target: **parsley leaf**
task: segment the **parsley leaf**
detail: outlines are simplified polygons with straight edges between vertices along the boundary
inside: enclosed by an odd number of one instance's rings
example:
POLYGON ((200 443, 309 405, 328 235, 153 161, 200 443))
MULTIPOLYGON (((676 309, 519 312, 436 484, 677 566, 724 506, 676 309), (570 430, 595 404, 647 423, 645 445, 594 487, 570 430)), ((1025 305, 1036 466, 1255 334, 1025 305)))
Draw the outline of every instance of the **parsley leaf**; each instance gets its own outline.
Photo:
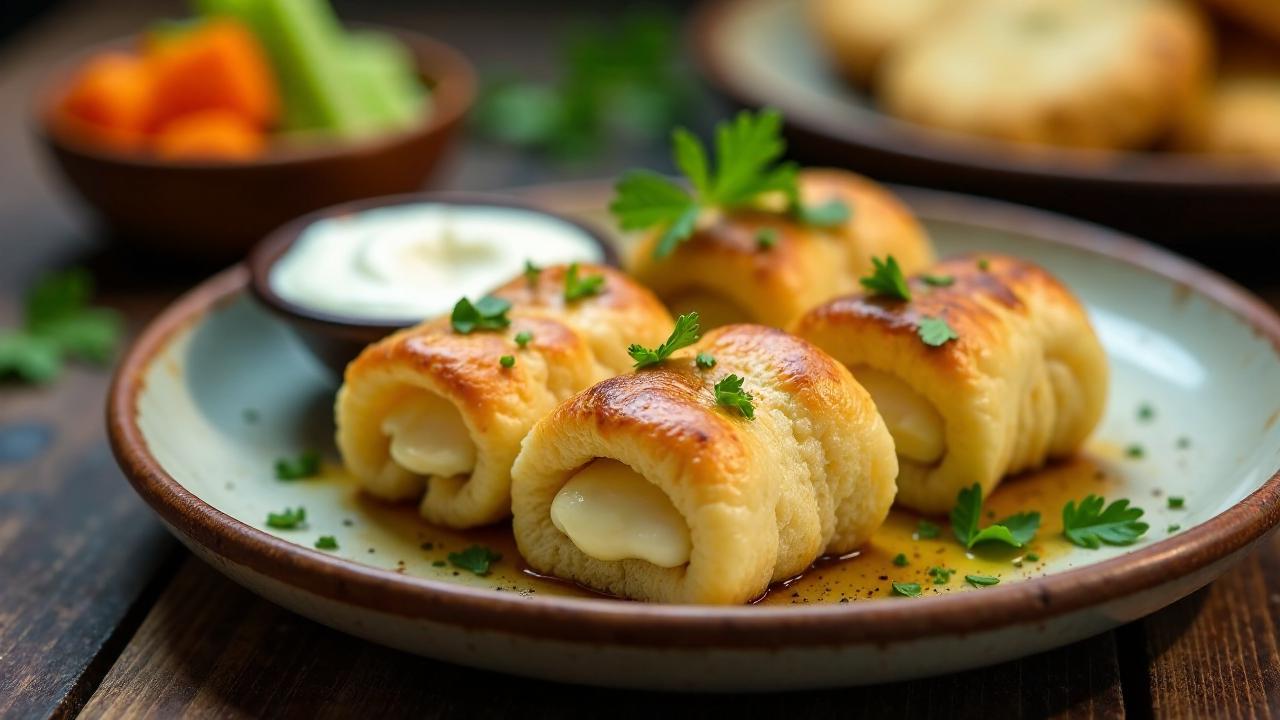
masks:
POLYGON ((515 363, 515 357, 512 355, 504 355, 499 358, 499 363, 503 368, 508 369, 512 368, 515 363))
POLYGON ((461 552, 448 554, 448 561, 455 567, 469 571, 479 576, 487 575, 492 565, 502 559, 501 555, 482 545, 472 545, 461 552))
POLYGON ((1149 529, 1149 525, 1138 520, 1145 514, 1142 509, 1129 506, 1129 499, 1117 500, 1104 508, 1105 498, 1091 494, 1079 502, 1069 501, 1063 508, 1063 534, 1073 543, 1081 547, 1096 549, 1102 544, 1113 545, 1131 545, 1149 529))
POLYGON ((900 567, 905 567, 909 563, 908 559, 904 553, 899 553, 894 557, 892 561, 895 566, 900 567))
POLYGON ((750 393, 742 390, 745 379, 734 374, 730 374, 714 385, 715 398, 718 405, 737 409, 743 416, 750 420, 754 419, 754 411, 753 398, 750 393))
POLYGON ((666 341, 653 350, 649 349, 634 343, 628 347, 628 353, 635 362, 634 369, 640 369, 661 363, 677 350, 690 345, 697 341, 700 336, 699 317, 696 311, 677 317, 674 329, 666 341))
POLYGON ((965 580, 974 587, 979 587, 992 586, 999 583, 999 579, 991 576, 973 575, 966 575, 965 580))
POLYGON ((920 520, 917 525, 915 535, 920 539, 935 539, 939 537, 941 530, 940 526, 927 520, 920 520))
POLYGON ((686 189, 657 173, 647 170, 632 170, 623 175, 615 187, 616 196, 608 209, 617 218, 622 229, 627 230, 643 229, 662 224, 673 224, 692 208, 696 217, 698 206, 697 201, 686 189))
POLYGON ((705 352, 699 352, 695 358, 695 363, 698 368, 704 370, 713 368, 716 364, 715 358, 711 355, 705 352))
POLYGON ((36 383, 52 380, 59 374, 64 357, 73 357, 101 364, 110 359, 122 333, 120 317, 114 311, 88 306, 93 290, 92 276, 82 268, 43 277, 27 295, 23 329, 0 331, 0 377, 11 374, 25 381, 36 383))
POLYGON ((907 597, 916 598, 920 597, 922 590, 920 584, 916 583, 908 583, 892 582, 892 588, 894 593, 907 597))
POLYGON ((297 509, 287 508, 279 513, 269 513, 265 524, 269 527, 279 529, 296 529, 305 525, 306 517, 306 512, 304 507, 299 506, 297 509))
POLYGON ((523 349, 533 340, 533 334, 528 331, 522 331, 517 333, 514 339, 519 348, 523 349))
POLYGON ((506 315, 512 304, 504 299, 487 296, 473 303, 466 297, 461 298, 455 305, 451 314, 451 323, 453 330, 461 334, 469 334, 477 330, 491 330, 504 329, 510 325, 510 320, 506 315))
POLYGON ((315 541, 314 546, 316 549, 327 550, 337 550, 339 547, 335 537, 331 535, 325 535, 320 537, 315 541))
POLYGON ((1167 507, 1170 509, 1182 509, 1185 505, 1185 498, 1180 496, 1169 496, 1167 499, 1167 507))
POLYGON ((911 293, 906 280, 897 261, 891 254, 884 261, 872 256, 873 270, 871 275, 860 279, 861 285, 874 295, 888 297, 906 301, 911 301, 911 293))
POLYGON ((927 316, 921 318, 918 329, 918 335, 925 344, 934 347, 939 347, 952 340, 956 340, 959 336, 944 319, 927 316))
POLYGON ((990 541, 1000 542, 1016 548, 1024 545, 1034 537, 1040 525, 1040 514, 1036 512, 1018 514, 984 528, 978 528, 983 498, 981 486, 976 483, 970 487, 963 489, 958 493, 957 501, 950 514, 953 533, 959 542, 967 548, 971 548, 980 543, 990 541))
POLYGON ((954 276, 948 275, 936 275, 926 274, 919 277, 926 284, 935 287, 944 287, 951 286, 955 280, 954 276))
POLYGON ((716 174, 711 186, 711 197, 718 204, 728 207, 736 207, 750 203, 760 194, 771 191, 794 192, 797 168, 793 164, 773 165, 785 153, 785 143, 781 136, 782 116, 777 110, 767 109, 757 113, 742 111, 729 121, 720 123, 716 129, 715 141, 716 155, 716 174))
POLYGON ((929 567, 928 574, 932 579, 934 585, 944 585, 948 583, 956 570, 940 566, 929 567))
POLYGON ((542 269, 526 258, 524 267, 523 274, 530 288, 535 288, 541 275, 542 269))
POLYGON ((315 450, 307 450, 295 458, 286 458, 278 459, 275 464, 275 475, 278 480, 296 480, 314 477, 319 473, 321 462, 321 454, 315 450))
POLYGON ((565 275, 564 300, 570 302, 601 293, 605 279, 604 275, 587 276, 579 277, 579 263, 571 263, 565 275))

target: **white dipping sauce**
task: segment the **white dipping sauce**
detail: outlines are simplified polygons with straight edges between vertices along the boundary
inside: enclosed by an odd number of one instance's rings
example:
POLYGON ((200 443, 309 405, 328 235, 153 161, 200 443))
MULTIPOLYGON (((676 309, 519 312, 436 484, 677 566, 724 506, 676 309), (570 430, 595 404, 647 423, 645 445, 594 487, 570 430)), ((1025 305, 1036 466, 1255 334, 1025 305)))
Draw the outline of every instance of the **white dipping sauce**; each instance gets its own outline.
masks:
POLYGON ((576 262, 599 263, 604 252, 589 233, 566 221, 528 209, 495 205, 458 205, 435 203, 417 203, 384 207, 318 221, 305 228, 287 252, 273 266, 269 280, 274 291, 287 301, 310 308, 352 317, 387 320, 414 320, 446 313, 463 295, 476 299, 524 271, 526 259, 539 266, 576 262))

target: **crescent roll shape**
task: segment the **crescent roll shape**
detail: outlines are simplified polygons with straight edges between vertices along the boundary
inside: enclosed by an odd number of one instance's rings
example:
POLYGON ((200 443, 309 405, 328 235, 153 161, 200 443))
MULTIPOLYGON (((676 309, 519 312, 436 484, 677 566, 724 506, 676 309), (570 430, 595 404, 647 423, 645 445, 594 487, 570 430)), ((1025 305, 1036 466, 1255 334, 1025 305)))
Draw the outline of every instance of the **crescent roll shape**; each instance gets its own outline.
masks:
POLYGON ((861 295, 845 296, 814 309, 798 322, 794 332, 823 348, 847 366, 872 395, 895 440, 900 463, 898 503, 926 513, 944 513, 952 507, 959 491, 977 482, 989 493, 1003 476, 1043 465, 1047 459, 1071 454, 1079 448, 1101 418, 1106 398, 1109 371, 1105 354, 1080 302, 1048 272, 1030 263, 1004 256, 948 260, 931 269, 931 275, 954 278, 950 286, 934 287, 917 278, 910 280, 911 302, 861 295), (943 318, 959 337, 936 347, 926 344, 917 333, 923 318, 943 318))
POLYGON ((658 367, 608 379, 573 397, 534 426, 513 469, 513 528, 520 552, 533 569, 619 596, 648 601, 698 603, 743 603, 761 595, 769 583, 801 574, 819 555, 847 553, 865 542, 884 520, 894 497, 897 462, 890 437, 871 400, 845 368, 811 344, 778 330, 755 325, 733 325, 716 330, 658 367), (754 420, 718 403, 712 386, 731 373, 743 378, 754 399, 754 420), (693 360, 698 353, 709 353, 717 361, 711 369, 700 369, 693 360))
POLYGON ((842 170, 811 169, 800 172, 798 182, 802 201, 811 208, 835 200, 843 201, 850 210, 849 220, 833 228, 804 225, 781 214, 758 211, 740 211, 722 216, 698 230, 667 258, 652 257, 659 235, 650 235, 635 248, 630 268, 633 275, 656 293, 676 315, 698 310, 704 328, 739 322, 752 322, 785 328, 810 308, 833 297, 858 290, 859 278, 870 273, 872 256, 894 255, 906 273, 919 271, 933 261, 933 250, 925 231, 908 209, 886 189, 865 178, 842 170), (771 240, 771 247, 761 247, 761 232, 771 240))
POLYGON ((498 521, 510 514, 510 471, 521 442, 536 421, 562 401, 602 379, 629 370, 632 361, 625 354, 626 343, 657 344, 666 338, 674 321, 653 295, 614 269, 584 265, 580 275, 605 277, 600 293, 569 302, 564 301, 564 267, 544 268, 534 285, 519 277, 492 293, 511 301, 510 327, 495 331, 454 332, 448 318, 438 318, 396 333, 372 345, 348 366, 336 402, 337 444, 346 465, 367 492, 387 500, 421 499, 420 513, 430 522, 461 529, 498 521), (514 340, 522 332, 532 335, 523 349, 514 340), (509 354, 516 362, 505 368, 499 360, 509 354))

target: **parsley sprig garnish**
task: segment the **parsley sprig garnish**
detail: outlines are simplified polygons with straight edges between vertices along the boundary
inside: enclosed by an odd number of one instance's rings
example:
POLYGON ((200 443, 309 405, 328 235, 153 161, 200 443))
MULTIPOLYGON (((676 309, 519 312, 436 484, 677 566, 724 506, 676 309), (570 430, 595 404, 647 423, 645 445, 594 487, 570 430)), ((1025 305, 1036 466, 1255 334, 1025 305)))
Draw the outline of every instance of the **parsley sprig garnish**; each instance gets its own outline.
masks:
POLYGON ((907 597, 916 598, 921 596, 922 589, 920 583, 912 583, 892 582, 892 588, 893 592, 899 595, 907 597))
POLYGON ((1016 548, 1024 546, 1034 537, 1039 528, 1041 519, 1039 512, 1019 513, 984 528, 979 528, 983 498, 981 486, 977 483, 958 492, 957 501, 950 514, 950 519, 953 532, 958 541, 968 549, 982 542, 999 542, 1016 548))
POLYGON ((744 111, 717 126, 715 140, 715 162, 713 168, 705 145, 687 129, 677 128, 673 134, 674 161, 693 191, 653 171, 635 170, 623 175, 616 187, 616 196, 609 208, 624 230, 662 229, 653 254, 657 259, 670 255, 680 243, 693 235, 700 212, 711 209, 730 210, 759 205, 764 196, 779 192, 787 202, 784 212, 807 224, 822 226, 839 225, 849 218, 849 209, 842 201, 834 200, 817 207, 807 208, 799 200, 796 164, 779 161, 786 149, 781 134, 782 117, 772 109, 755 113, 744 111))
POLYGON ((1071 501, 1063 507, 1063 534, 1073 543, 1081 547, 1096 549, 1102 544, 1113 545, 1130 545, 1150 529, 1147 523, 1138 521, 1145 513, 1141 508, 1130 507, 1128 498, 1117 500, 1105 506, 1105 498, 1091 494, 1078 503, 1071 501))
POLYGON ((314 477, 319 474, 321 463, 321 454, 315 450, 307 450, 294 458, 282 458, 277 460, 275 464, 275 474, 277 479, 284 480, 296 480, 314 477))
POLYGON ((925 344, 934 347, 940 347, 948 342, 959 338, 958 334, 947 322, 944 318, 938 317, 925 316, 920 319, 918 326, 917 334, 925 344))
POLYGON ((887 297, 905 301, 911 301, 911 293, 905 277, 897 261, 892 255, 888 255, 884 261, 876 257, 872 257, 873 270, 871 275, 860 279, 860 284, 873 295, 887 297))
POLYGON ((52 380, 60 373, 65 358, 76 358, 103 365, 110 359, 119 341, 122 323, 117 313, 111 310, 88 306, 93 292, 92 278, 85 269, 74 269, 45 277, 39 281, 27 296, 23 326, 18 329, 0 329, 0 379, 11 374, 26 382, 40 383, 52 380))
POLYGON ((511 303, 503 299, 487 295, 474 303, 464 296, 455 305, 451 314, 451 323, 453 330, 461 334, 469 334, 477 330, 497 330, 506 328, 511 324, 507 314, 511 307, 511 303))
POLYGON ((570 302, 601 293, 605 279, 604 275, 580 276, 579 263, 572 263, 568 268, 564 278, 564 300, 570 302))
POLYGON ((677 350, 690 345, 697 341, 700 336, 699 317, 697 312, 692 312, 678 317, 673 330, 667 340, 654 349, 650 349, 634 343, 628 347, 628 353, 635 362, 634 369, 640 369, 661 363, 677 350))
POLYGON ((750 420, 754 420, 754 411, 753 396, 749 392, 742 390, 745 379, 734 374, 730 374, 715 384, 713 388, 717 404, 723 406, 736 409, 745 417, 750 420))
POLYGON ((450 564, 458 568, 469 571, 479 576, 487 575, 493 565, 502 559, 502 555, 482 545, 473 545, 460 552, 449 553, 447 557, 450 564))

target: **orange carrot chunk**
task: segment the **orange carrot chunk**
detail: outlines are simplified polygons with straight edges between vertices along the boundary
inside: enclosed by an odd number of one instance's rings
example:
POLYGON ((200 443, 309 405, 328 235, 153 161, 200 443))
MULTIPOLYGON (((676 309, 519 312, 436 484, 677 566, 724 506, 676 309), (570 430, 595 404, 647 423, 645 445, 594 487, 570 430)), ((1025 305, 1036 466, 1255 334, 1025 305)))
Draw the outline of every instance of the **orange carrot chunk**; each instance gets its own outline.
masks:
POLYGON ((162 127, 154 138, 155 151, 162 157, 173 159, 226 160, 248 160, 262 153, 266 146, 266 138, 262 129, 249 122, 241 114, 226 110, 216 109, 189 114, 174 120, 162 127))
POLYGON ((153 119, 154 127, 161 127, 184 115, 209 110, 222 110, 239 114, 248 122, 262 129, 270 127, 277 119, 280 103, 273 71, 262 48, 251 31, 237 21, 229 19, 213 19, 194 29, 165 41, 151 44, 146 50, 156 78, 156 113, 153 119))
POLYGON ((154 108, 155 86, 149 65, 137 57, 119 52, 106 52, 91 58, 75 75, 68 90, 57 107, 55 120, 60 127, 89 141, 124 150, 136 149, 143 144, 145 131, 150 124, 154 108))

